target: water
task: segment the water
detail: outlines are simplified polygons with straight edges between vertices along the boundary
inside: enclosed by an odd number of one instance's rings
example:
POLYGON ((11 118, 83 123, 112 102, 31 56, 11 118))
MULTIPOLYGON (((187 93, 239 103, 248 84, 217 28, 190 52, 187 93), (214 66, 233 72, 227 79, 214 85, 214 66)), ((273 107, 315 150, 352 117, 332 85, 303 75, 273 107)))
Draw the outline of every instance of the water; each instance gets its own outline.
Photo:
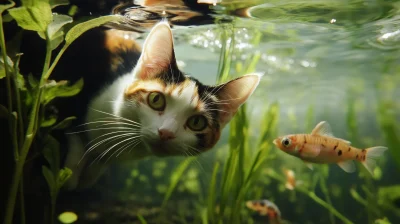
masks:
MULTIPOLYGON (((248 187, 243 187, 241 182, 230 182, 229 191, 221 190, 224 177, 223 170, 232 149, 229 126, 225 128, 220 141, 214 149, 185 164, 186 158, 156 158, 146 159, 137 163, 114 166, 84 198, 61 195, 56 214, 71 210, 79 215, 79 223, 140 223, 137 214, 141 215, 149 223, 208 223, 213 223, 221 210, 220 200, 227 198, 224 223, 232 223, 232 216, 241 220, 237 223, 267 223, 267 218, 249 210, 244 202, 248 200, 269 199, 279 207, 283 219, 290 223, 344 223, 346 219, 354 223, 379 223, 375 220, 387 218, 393 223, 400 223, 400 154, 395 143, 399 141, 400 99, 400 1, 361 0, 355 1, 273 1, 222 1, 215 5, 200 5, 193 3, 189 7, 175 3, 167 6, 141 6, 129 4, 115 8, 112 13, 126 15, 131 21, 115 28, 138 31, 138 41, 142 43, 148 29, 163 17, 168 17, 173 26, 175 41, 175 53, 181 69, 207 84, 214 84, 222 71, 228 71, 231 76, 243 75, 247 71, 264 73, 261 83, 246 107, 250 130, 244 138, 237 137, 239 142, 249 138, 243 166, 247 172, 258 149, 257 143, 264 127, 268 126, 265 117, 266 111, 277 103, 279 107, 273 119, 268 141, 279 135, 294 133, 309 133, 319 121, 325 120, 331 123, 334 135, 351 141, 355 147, 365 148, 377 145, 384 145, 390 148, 379 161, 373 177, 362 167, 357 165, 357 171, 349 175, 334 164, 316 166, 312 172, 300 160, 283 153, 270 145, 255 180, 248 187), (285 179, 283 169, 293 169, 297 179, 304 183, 293 191, 286 189, 279 178, 285 179), (220 163, 216 188, 209 190, 215 163, 220 163), (323 201, 346 218, 340 218, 318 200, 323 201), (210 194, 214 190, 217 200, 210 204, 210 194), (236 200, 241 202, 237 211, 233 206, 236 200), (390 186, 395 193, 385 193, 390 186), (178 168, 182 166, 185 172, 181 175, 178 168), (242 189, 244 196, 237 196, 242 189)), ((235 124, 244 125, 238 119, 235 124)), ((237 175, 239 169, 231 171, 237 175)))

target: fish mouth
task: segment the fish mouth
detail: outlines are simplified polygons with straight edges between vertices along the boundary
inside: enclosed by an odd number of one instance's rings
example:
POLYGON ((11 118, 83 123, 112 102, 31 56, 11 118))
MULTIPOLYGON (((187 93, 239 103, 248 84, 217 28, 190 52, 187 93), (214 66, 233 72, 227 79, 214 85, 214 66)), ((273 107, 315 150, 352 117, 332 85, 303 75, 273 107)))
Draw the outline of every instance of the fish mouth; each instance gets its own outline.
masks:
POLYGON ((277 146, 278 146, 278 140, 276 138, 274 141, 273 139, 273 144, 277 146))

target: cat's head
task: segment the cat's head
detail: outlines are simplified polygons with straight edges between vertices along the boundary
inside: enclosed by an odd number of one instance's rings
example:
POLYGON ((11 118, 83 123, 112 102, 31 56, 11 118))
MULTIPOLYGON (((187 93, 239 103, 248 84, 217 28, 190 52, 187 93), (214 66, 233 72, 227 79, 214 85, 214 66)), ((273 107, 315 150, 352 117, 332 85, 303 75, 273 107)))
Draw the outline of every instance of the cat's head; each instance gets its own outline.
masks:
POLYGON ((124 106, 120 109, 124 117, 140 122, 141 139, 153 155, 159 156, 182 155, 196 155, 213 147, 219 139, 222 129, 231 119, 239 108, 249 97, 258 85, 261 77, 257 74, 243 76, 217 86, 210 86, 204 85, 197 80, 186 75, 178 69, 175 57, 172 32, 167 22, 159 22, 152 30, 145 41, 141 56, 132 74, 134 81, 124 90, 124 106))

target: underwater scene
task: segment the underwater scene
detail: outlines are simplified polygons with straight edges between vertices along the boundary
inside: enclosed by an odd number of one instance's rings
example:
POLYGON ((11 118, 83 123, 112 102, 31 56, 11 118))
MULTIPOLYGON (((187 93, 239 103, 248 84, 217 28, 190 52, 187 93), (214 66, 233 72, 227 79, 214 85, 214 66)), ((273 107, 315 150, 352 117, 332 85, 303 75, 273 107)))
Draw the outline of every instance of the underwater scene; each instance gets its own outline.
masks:
MULTIPOLYGON (((268 223, 273 224, 398 224, 400 218, 400 1, 380 0, 170 0, 132 0, 128 1, 106 0, 7 0, 0 2, 0 78, 1 178, 0 219, 3 224, 107 223, 214 224, 268 223), (143 90, 156 83, 144 80, 164 65, 165 73, 183 80, 157 80, 180 89, 178 94, 186 94, 189 84, 179 87, 180 82, 193 84, 199 102, 196 107, 208 108, 208 115, 191 116, 184 125, 187 139, 196 139, 197 146, 185 145, 186 151, 174 154, 169 147, 179 134, 170 128, 176 123, 162 123, 170 129, 157 129, 161 140, 149 154, 134 151, 142 144, 135 134, 144 123, 160 121, 147 110, 135 121, 129 118, 131 111, 118 115, 95 108, 91 100, 104 92, 99 105, 115 103, 107 100, 108 90, 102 88, 95 94, 90 92, 101 78, 95 75, 110 67, 110 74, 120 75, 127 70, 143 80, 143 90), (81 146, 90 152, 102 147, 105 151, 98 156, 88 157, 88 166, 78 169, 68 165, 71 151, 77 150, 72 136, 81 136, 101 130, 101 135, 88 135, 89 141, 81 146), (109 120, 90 121, 87 117, 94 111, 107 116, 109 120), (130 53, 128 47, 142 49, 135 51, 139 58, 128 60, 130 53), (100 173, 92 182, 88 176, 91 171, 100 173), (86 180, 91 183, 82 189, 74 188, 86 180), (174 76, 175 73, 189 75, 195 79, 174 76), (101 160, 107 165, 107 169, 95 163, 101 160), (108 52, 111 56, 103 57, 101 52, 108 52), (86 80, 90 72, 94 81, 86 80), (71 115, 65 112, 76 107, 71 115), (210 125, 210 119, 219 124, 210 125), (210 129, 212 134, 201 132, 210 129), (86 129, 81 126, 94 124, 86 129)), ((135 109, 133 98, 148 106, 161 115, 170 99, 157 90, 149 93, 147 101, 131 89, 140 88, 133 85, 123 92, 135 109)), ((178 115, 185 106, 179 103, 174 106, 178 115)), ((77 166, 86 155, 77 153, 77 166)), ((112 81, 106 78, 103 85, 111 85, 112 81)), ((177 115, 173 122, 183 119, 177 115)))

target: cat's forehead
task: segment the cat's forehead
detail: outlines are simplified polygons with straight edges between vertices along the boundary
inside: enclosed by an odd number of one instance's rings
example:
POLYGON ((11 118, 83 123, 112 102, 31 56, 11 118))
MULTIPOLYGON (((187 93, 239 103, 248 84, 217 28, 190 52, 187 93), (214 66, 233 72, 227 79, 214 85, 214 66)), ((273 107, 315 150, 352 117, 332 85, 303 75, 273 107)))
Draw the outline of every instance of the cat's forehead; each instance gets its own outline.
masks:
POLYGON ((171 104, 168 108, 178 108, 181 110, 189 110, 198 112, 202 112, 206 111, 207 104, 211 102, 216 101, 216 98, 208 88, 207 86, 203 85, 196 80, 188 77, 183 80, 179 82, 167 82, 161 79, 143 80, 137 80, 133 85, 128 88, 128 92, 134 92, 142 90, 146 92, 151 92, 155 91, 163 93, 167 97, 167 101, 171 104))

